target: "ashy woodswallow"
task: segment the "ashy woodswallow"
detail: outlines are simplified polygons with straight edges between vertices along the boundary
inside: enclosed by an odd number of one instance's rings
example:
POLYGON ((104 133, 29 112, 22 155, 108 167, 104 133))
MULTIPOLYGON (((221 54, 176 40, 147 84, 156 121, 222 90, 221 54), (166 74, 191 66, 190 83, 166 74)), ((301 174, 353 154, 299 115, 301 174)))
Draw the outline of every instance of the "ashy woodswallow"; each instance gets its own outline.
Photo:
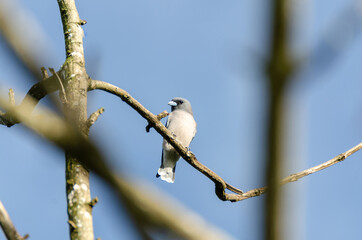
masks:
MULTIPOLYGON (((171 113, 169 114, 166 126, 170 132, 172 132, 175 137, 184 146, 188 148, 196 133, 196 123, 194 119, 192 110, 191 105, 189 101, 185 99, 180 97, 175 97, 167 104, 171 106, 171 113)), ((162 146, 162 150, 161 165, 156 176, 169 183, 173 183, 175 179, 175 172, 176 164, 180 157, 180 156, 172 146, 164 139, 162 146)))

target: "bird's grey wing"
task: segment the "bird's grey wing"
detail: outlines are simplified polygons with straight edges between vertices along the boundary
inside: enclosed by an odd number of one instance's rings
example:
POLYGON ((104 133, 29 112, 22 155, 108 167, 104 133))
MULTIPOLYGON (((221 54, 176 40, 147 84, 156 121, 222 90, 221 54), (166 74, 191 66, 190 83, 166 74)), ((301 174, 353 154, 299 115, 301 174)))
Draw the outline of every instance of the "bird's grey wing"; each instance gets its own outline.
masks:
MULTIPOLYGON (((163 168, 163 157, 164 153, 162 152, 164 151, 162 148, 161 161, 161 168, 163 168)), ((170 123, 170 118, 169 116, 166 122, 165 126, 167 129, 170 123)), ((157 174, 158 176, 156 177, 159 177, 158 172, 157 174)))
MULTIPOLYGON (((160 168, 163 168, 163 150, 162 148, 161 160, 161 164, 160 168)), ((156 175, 157 178, 161 176, 158 174, 158 171, 156 175)))
POLYGON ((172 112, 171 114, 170 112, 168 119, 167 119, 165 127, 168 128, 171 121, 170 119, 171 117, 172 112))
POLYGON ((195 137, 197 132, 196 125, 193 133, 193 136, 191 142, 195 137))
POLYGON ((161 169, 163 166, 163 159, 164 153, 162 152, 164 152, 162 148, 161 161, 161 167, 160 165, 161 169))

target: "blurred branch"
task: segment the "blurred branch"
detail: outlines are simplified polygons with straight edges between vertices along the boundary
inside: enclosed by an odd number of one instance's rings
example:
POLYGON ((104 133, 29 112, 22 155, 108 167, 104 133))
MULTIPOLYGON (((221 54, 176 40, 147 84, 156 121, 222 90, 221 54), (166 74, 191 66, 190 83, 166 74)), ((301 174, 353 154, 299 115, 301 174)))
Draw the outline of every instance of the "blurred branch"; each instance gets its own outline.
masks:
MULTIPOLYGON (((33 85, 27 93, 19 107, 23 109, 27 114, 31 114, 38 102, 47 95, 56 91, 60 88, 59 83, 54 75, 46 79, 33 85)), ((20 122, 16 119, 12 118, 9 114, 0 112, 0 124, 9 127, 14 126, 12 125, 16 124, 20 122)), ((11 104, 15 103, 13 90, 12 89, 8 91, 11 104)))
POLYGON ((21 236, 17 231, 6 210, 1 201, 0 202, 0 225, 5 235, 8 240, 24 240, 28 238, 28 234, 24 237, 21 236))
POLYGON ((36 19, 28 12, 15 0, 8 1, 4 0, 0 0, 0 33, 6 41, 9 46, 9 49, 13 52, 16 57, 18 63, 27 71, 38 80, 41 79, 38 69, 42 62, 52 54, 48 44, 49 42, 36 19), (26 24, 25 28, 22 26, 26 24))
POLYGON ((13 89, 9 89, 9 103, 14 106, 15 106, 15 97, 13 89))
MULTIPOLYGON (((24 113, 30 111, 23 109, 27 106, 16 107, 12 106, 9 102, 0 96, 0 107, 6 110, 13 117, 17 119, 34 132, 76 157, 88 168, 101 177, 112 186, 115 191, 127 207, 127 210, 139 220, 146 227, 156 227, 173 231, 173 233, 178 235, 182 239, 211 239, 215 240, 222 239, 230 239, 230 237, 203 222, 197 215, 181 207, 170 200, 163 194, 157 193, 157 198, 153 197, 156 190, 148 190, 151 188, 137 185, 123 178, 115 173, 108 167, 104 158, 94 144, 87 139, 75 128, 64 120, 45 108, 39 106, 39 114, 41 117, 37 118, 24 113)), ((30 103, 27 105, 31 106, 34 104, 30 103)))
POLYGON ((290 55, 288 42, 289 28, 289 16, 290 12, 288 8, 290 3, 285 0, 275 0, 271 2, 271 25, 270 48, 270 58, 267 63, 266 71, 269 82, 269 96, 267 104, 269 104, 267 115, 266 142, 266 173, 265 173, 267 185, 269 186, 269 191, 265 199, 265 216, 264 221, 265 235, 265 239, 274 240, 279 240, 283 239, 282 216, 281 212, 282 200, 280 193, 279 184, 281 177, 281 171, 284 164, 283 153, 283 146, 282 142, 284 126, 284 115, 285 91, 295 68, 294 63, 290 55))
POLYGON ((354 42, 358 42, 362 31, 362 15, 361 0, 355 0, 349 3, 345 9, 341 9, 337 16, 332 19, 324 30, 316 43, 312 48, 309 55, 305 59, 301 59, 304 72, 302 73, 308 75, 307 79, 312 79, 313 83, 315 79, 322 79, 321 75, 328 72, 343 54, 347 52, 348 48, 352 47, 354 42), (307 64, 303 63, 307 62, 307 64))

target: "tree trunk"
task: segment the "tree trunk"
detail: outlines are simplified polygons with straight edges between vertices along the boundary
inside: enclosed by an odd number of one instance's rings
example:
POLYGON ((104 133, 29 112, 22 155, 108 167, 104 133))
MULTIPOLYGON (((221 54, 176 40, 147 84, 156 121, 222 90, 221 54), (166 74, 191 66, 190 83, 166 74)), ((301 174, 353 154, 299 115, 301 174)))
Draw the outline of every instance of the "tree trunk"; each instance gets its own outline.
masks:
MULTIPOLYGON (((60 91, 60 97, 63 103, 65 115, 66 119, 77 129, 85 134, 85 125, 87 118, 87 98, 88 78, 85 67, 83 47, 83 31, 81 26, 86 22, 80 19, 74 1, 72 0, 58 0, 63 25, 66 53, 66 60, 61 69, 61 74, 64 81, 64 86, 65 94, 60 91)), ((84 167, 77 158, 66 152, 66 187, 70 233, 71 239, 84 240, 94 240, 93 230, 91 201, 89 181, 89 170, 84 167)))

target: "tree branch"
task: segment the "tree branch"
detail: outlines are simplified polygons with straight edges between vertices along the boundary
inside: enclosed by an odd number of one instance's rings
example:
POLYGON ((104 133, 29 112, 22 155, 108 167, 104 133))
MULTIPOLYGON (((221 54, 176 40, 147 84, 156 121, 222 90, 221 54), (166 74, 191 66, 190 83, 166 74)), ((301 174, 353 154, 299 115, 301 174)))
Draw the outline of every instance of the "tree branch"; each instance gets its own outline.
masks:
MULTIPOLYGON (((60 88, 60 86, 56 79, 56 76, 52 76, 44 80, 33 85, 27 93, 23 100, 19 106, 21 108, 27 111, 26 113, 29 114, 34 110, 39 101, 47 95, 56 91, 60 88), (26 105, 26 108, 22 107, 26 105)), ((10 127, 18 123, 20 123, 15 119, 10 117, 9 113, 4 113, 0 112, 0 124, 5 126, 10 127)), ((10 102, 15 105, 14 94, 13 90, 10 90, 9 93, 10 102)))
POLYGON ((225 193, 225 189, 228 189, 237 193, 242 194, 242 190, 236 188, 225 182, 222 178, 205 166, 198 161, 194 154, 181 144, 173 135, 159 120, 159 117, 153 114, 148 110, 128 93, 122 89, 108 83, 96 80, 91 80, 90 82, 89 91, 97 89, 106 91, 115 95, 119 97, 136 111, 149 122, 149 125, 153 127, 161 136, 165 138, 188 163, 202 173, 211 180, 215 183, 215 190, 218 197, 222 200, 231 200, 234 198, 228 198, 233 195, 225 193))
POLYGON ((89 117, 86 122, 86 128, 85 132, 87 136, 89 133, 90 128, 97 120, 100 115, 105 111, 104 108, 99 108, 98 110, 92 113, 89 117))
POLYGON ((44 31, 42 30, 41 25, 35 17, 17 1, 0 1, 0 33, 12 52, 21 67, 37 80, 41 79, 40 78, 38 67, 42 65, 41 63, 46 61, 53 52, 50 47, 49 42, 44 31), (26 18, 26 29, 23 28, 24 22, 20 20, 23 19, 26 18), (31 44, 35 42, 38 44, 31 44))
MULTIPOLYGON (((215 187, 216 195, 222 200, 226 201, 226 200, 234 202, 243 200, 254 197, 259 196, 267 191, 267 187, 263 187, 250 190, 247 192, 243 192, 239 189, 232 186, 225 182, 222 178, 198 161, 195 155, 174 138, 173 134, 169 132, 167 128, 159 121, 159 117, 153 114, 142 105, 127 92, 126 91, 106 82, 91 79, 88 91, 97 90, 103 90, 119 97, 125 102, 139 113, 143 117, 147 120, 152 127, 173 146, 178 153, 192 166, 203 174, 215 183, 215 187), (225 189, 232 191, 239 194, 231 194, 225 193, 225 189)), ((349 150, 324 163, 298 173, 292 174, 278 182, 281 185, 299 180, 300 178, 324 169, 342 161, 349 156, 362 148, 362 143, 361 143, 349 150)))
MULTIPOLYGON (((294 182, 304 177, 322 170, 334 165, 335 164, 343 161, 348 157, 354 153, 362 149, 362 143, 359 143, 359 144, 343 153, 338 155, 335 157, 323 163, 297 173, 292 174, 282 179, 283 180, 278 183, 282 185, 289 183, 294 182)), ((250 190, 242 195, 236 196, 236 201, 244 200, 253 197, 259 196, 265 193, 268 189, 268 187, 260 187, 262 188, 258 188, 250 190)))
POLYGON ((285 184, 287 183, 296 181, 303 177, 304 177, 322 170, 327 168, 335 164, 345 160, 348 157, 362 148, 362 143, 359 143, 359 144, 343 153, 323 163, 313 167, 294 174, 292 174, 288 176, 282 180, 281 184, 285 184))
POLYGON ((0 202, 0 225, 5 235, 8 240, 24 240, 29 237, 28 236, 22 237, 17 231, 6 210, 1 201, 0 202))

